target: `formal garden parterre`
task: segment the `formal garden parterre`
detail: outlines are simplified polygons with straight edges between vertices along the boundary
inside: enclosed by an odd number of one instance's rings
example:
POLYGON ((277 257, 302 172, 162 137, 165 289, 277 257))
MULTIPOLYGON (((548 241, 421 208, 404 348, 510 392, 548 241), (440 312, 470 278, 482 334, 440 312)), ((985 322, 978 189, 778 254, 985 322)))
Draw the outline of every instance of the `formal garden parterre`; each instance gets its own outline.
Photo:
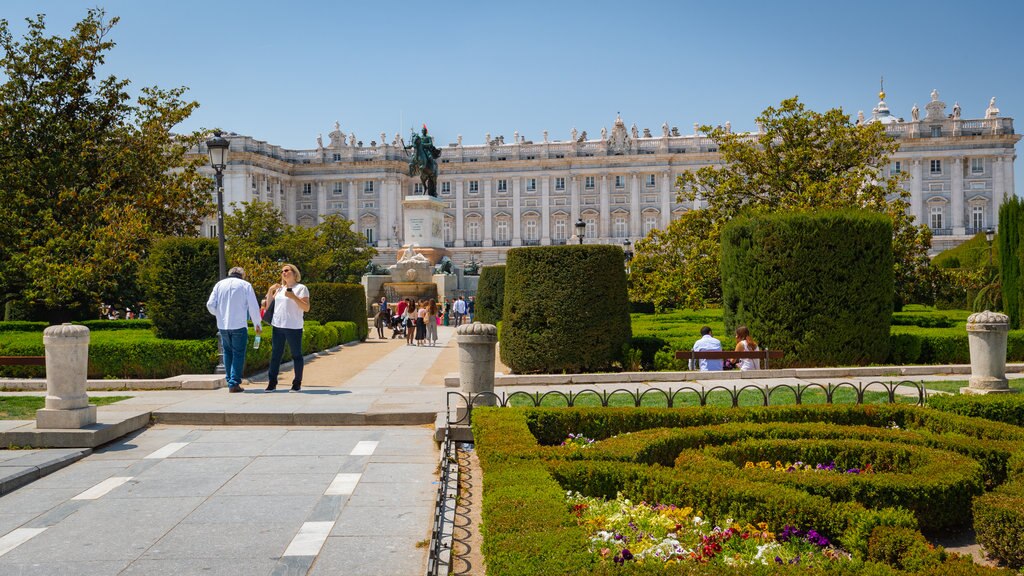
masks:
POLYGON ((1012 566, 1022 566, 1016 544, 1023 540, 1020 487, 1024 476, 1024 428, 927 408, 893 404, 850 406, 794 406, 751 408, 479 408, 473 411, 474 436, 484 475, 483 528, 488 574, 672 573, 848 573, 852 574, 983 573, 988 570, 929 545, 926 536, 974 528, 987 551, 1012 566), (795 462, 831 464, 834 470, 789 470, 795 462), (595 521, 585 510, 614 507, 595 521), (650 524, 649 529, 636 530, 637 522, 650 524), (760 544, 740 546, 752 538, 760 544), (694 529, 704 530, 695 541, 694 529))

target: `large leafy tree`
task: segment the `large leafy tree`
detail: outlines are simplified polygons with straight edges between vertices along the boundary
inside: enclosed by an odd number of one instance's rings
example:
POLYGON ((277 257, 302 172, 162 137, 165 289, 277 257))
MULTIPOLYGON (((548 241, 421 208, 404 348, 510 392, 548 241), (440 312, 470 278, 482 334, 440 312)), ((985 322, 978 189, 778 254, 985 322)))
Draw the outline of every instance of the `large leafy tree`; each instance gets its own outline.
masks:
POLYGON ((899 144, 885 133, 884 127, 878 123, 855 125, 839 108, 820 113, 807 109, 796 97, 764 110, 757 120, 761 130, 757 135, 737 134, 706 126, 701 129, 716 145, 723 163, 684 173, 677 180, 679 202, 706 201, 706 208, 686 213, 663 230, 656 231, 636 243, 630 281, 631 299, 654 302, 658 307, 683 306, 695 308, 720 299, 720 236, 723 225, 743 212, 798 211, 829 208, 860 207, 887 214, 893 222, 897 298, 912 300, 925 284, 930 231, 924 226, 915 225, 913 216, 907 212, 909 193, 900 185, 906 174, 890 174, 886 167, 899 144))
POLYGON ((103 301, 118 302, 137 292, 136 271, 154 237, 194 235, 203 216, 211 213, 208 179, 199 174, 186 153, 202 136, 172 134, 171 129, 187 118, 199 104, 182 99, 185 89, 142 88, 135 99, 128 92, 129 81, 110 76, 99 79, 98 73, 114 43, 107 38, 118 18, 107 19, 103 11, 95 8, 65 37, 47 35, 43 15, 29 20, 24 39, 14 39, 7 20, 0 20, 0 146, 0 299, 33 301, 47 310, 50 321, 64 321, 78 309, 103 301))
POLYGON ((304 281, 333 282, 358 282, 367 265, 376 253, 375 249, 367 245, 365 237, 352 229, 352 222, 337 215, 327 215, 318 226, 309 228, 285 224, 281 212, 269 202, 253 201, 234 206, 233 212, 224 218, 228 257, 232 265, 245 266, 248 278, 259 288, 279 280, 277 261, 287 261, 300 267, 304 281))

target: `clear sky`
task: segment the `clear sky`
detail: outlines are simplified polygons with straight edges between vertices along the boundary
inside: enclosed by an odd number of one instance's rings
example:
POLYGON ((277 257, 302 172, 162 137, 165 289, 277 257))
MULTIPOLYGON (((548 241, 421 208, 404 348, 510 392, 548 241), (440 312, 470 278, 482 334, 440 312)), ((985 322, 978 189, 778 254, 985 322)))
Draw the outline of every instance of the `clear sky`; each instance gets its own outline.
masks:
POLYGON ((935 0, 874 2, 781 1, 622 2, 549 0, 545 2, 250 0, 2 0, 0 13, 20 36, 24 17, 45 12, 50 32, 64 34, 96 4, 122 19, 111 35, 118 45, 108 57, 108 72, 130 79, 133 86, 187 86, 201 106, 181 131, 216 126, 290 148, 315 148, 318 132, 326 139, 336 121, 366 143, 425 122, 441 145, 462 134, 465 144, 481 144, 486 133, 540 140, 545 128, 553 139, 567 139, 573 127, 595 136, 620 113, 625 121, 658 134, 663 121, 691 134, 693 122, 720 124, 730 120, 734 130, 753 130, 755 116, 764 108, 794 94, 819 111, 838 105, 851 115, 874 107, 882 75, 891 111, 908 119, 914 102, 923 110, 934 87, 950 108, 958 100, 965 118, 981 118, 992 95, 1004 115, 1024 119, 1024 49, 1020 37, 1024 3, 1018 0, 976 2, 935 0))

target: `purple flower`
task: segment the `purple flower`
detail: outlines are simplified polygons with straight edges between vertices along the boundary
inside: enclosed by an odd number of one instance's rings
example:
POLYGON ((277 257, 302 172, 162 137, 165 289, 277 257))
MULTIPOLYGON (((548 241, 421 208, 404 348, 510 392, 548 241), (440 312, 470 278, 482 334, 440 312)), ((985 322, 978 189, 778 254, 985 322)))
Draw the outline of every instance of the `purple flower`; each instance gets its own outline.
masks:
POLYGON ((623 549, 621 553, 623 560, 627 561, 633 559, 633 554, 627 549, 623 549))
POLYGON ((781 557, 777 556, 774 559, 777 564, 784 564, 784 562, 781 557))

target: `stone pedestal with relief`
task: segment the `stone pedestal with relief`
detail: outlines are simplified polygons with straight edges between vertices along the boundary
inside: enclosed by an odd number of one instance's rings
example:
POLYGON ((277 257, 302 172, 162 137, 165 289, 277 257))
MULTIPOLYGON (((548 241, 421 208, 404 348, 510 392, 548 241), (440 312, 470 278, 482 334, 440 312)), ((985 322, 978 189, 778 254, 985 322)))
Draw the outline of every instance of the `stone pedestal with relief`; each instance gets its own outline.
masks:
POLYGON ((96 423, 96 406, 89 405, 86 391, 89 339, 89 330, 83 326, 64 324, 46 328, 43 335, 45 350, 47 389, 44 408, 37 411, 36 418, 36 426, 40 429, 69 429, 82 428, 96 423))
POLYGON ((1013 393, 1018 391, 1009 387, 1005 373, 1009 319, 1006 315, 986 310, 968 317, 966 327, 968 334, 971 362, 971 375, 968 387, 961 388, 961 394, 1013 393))

